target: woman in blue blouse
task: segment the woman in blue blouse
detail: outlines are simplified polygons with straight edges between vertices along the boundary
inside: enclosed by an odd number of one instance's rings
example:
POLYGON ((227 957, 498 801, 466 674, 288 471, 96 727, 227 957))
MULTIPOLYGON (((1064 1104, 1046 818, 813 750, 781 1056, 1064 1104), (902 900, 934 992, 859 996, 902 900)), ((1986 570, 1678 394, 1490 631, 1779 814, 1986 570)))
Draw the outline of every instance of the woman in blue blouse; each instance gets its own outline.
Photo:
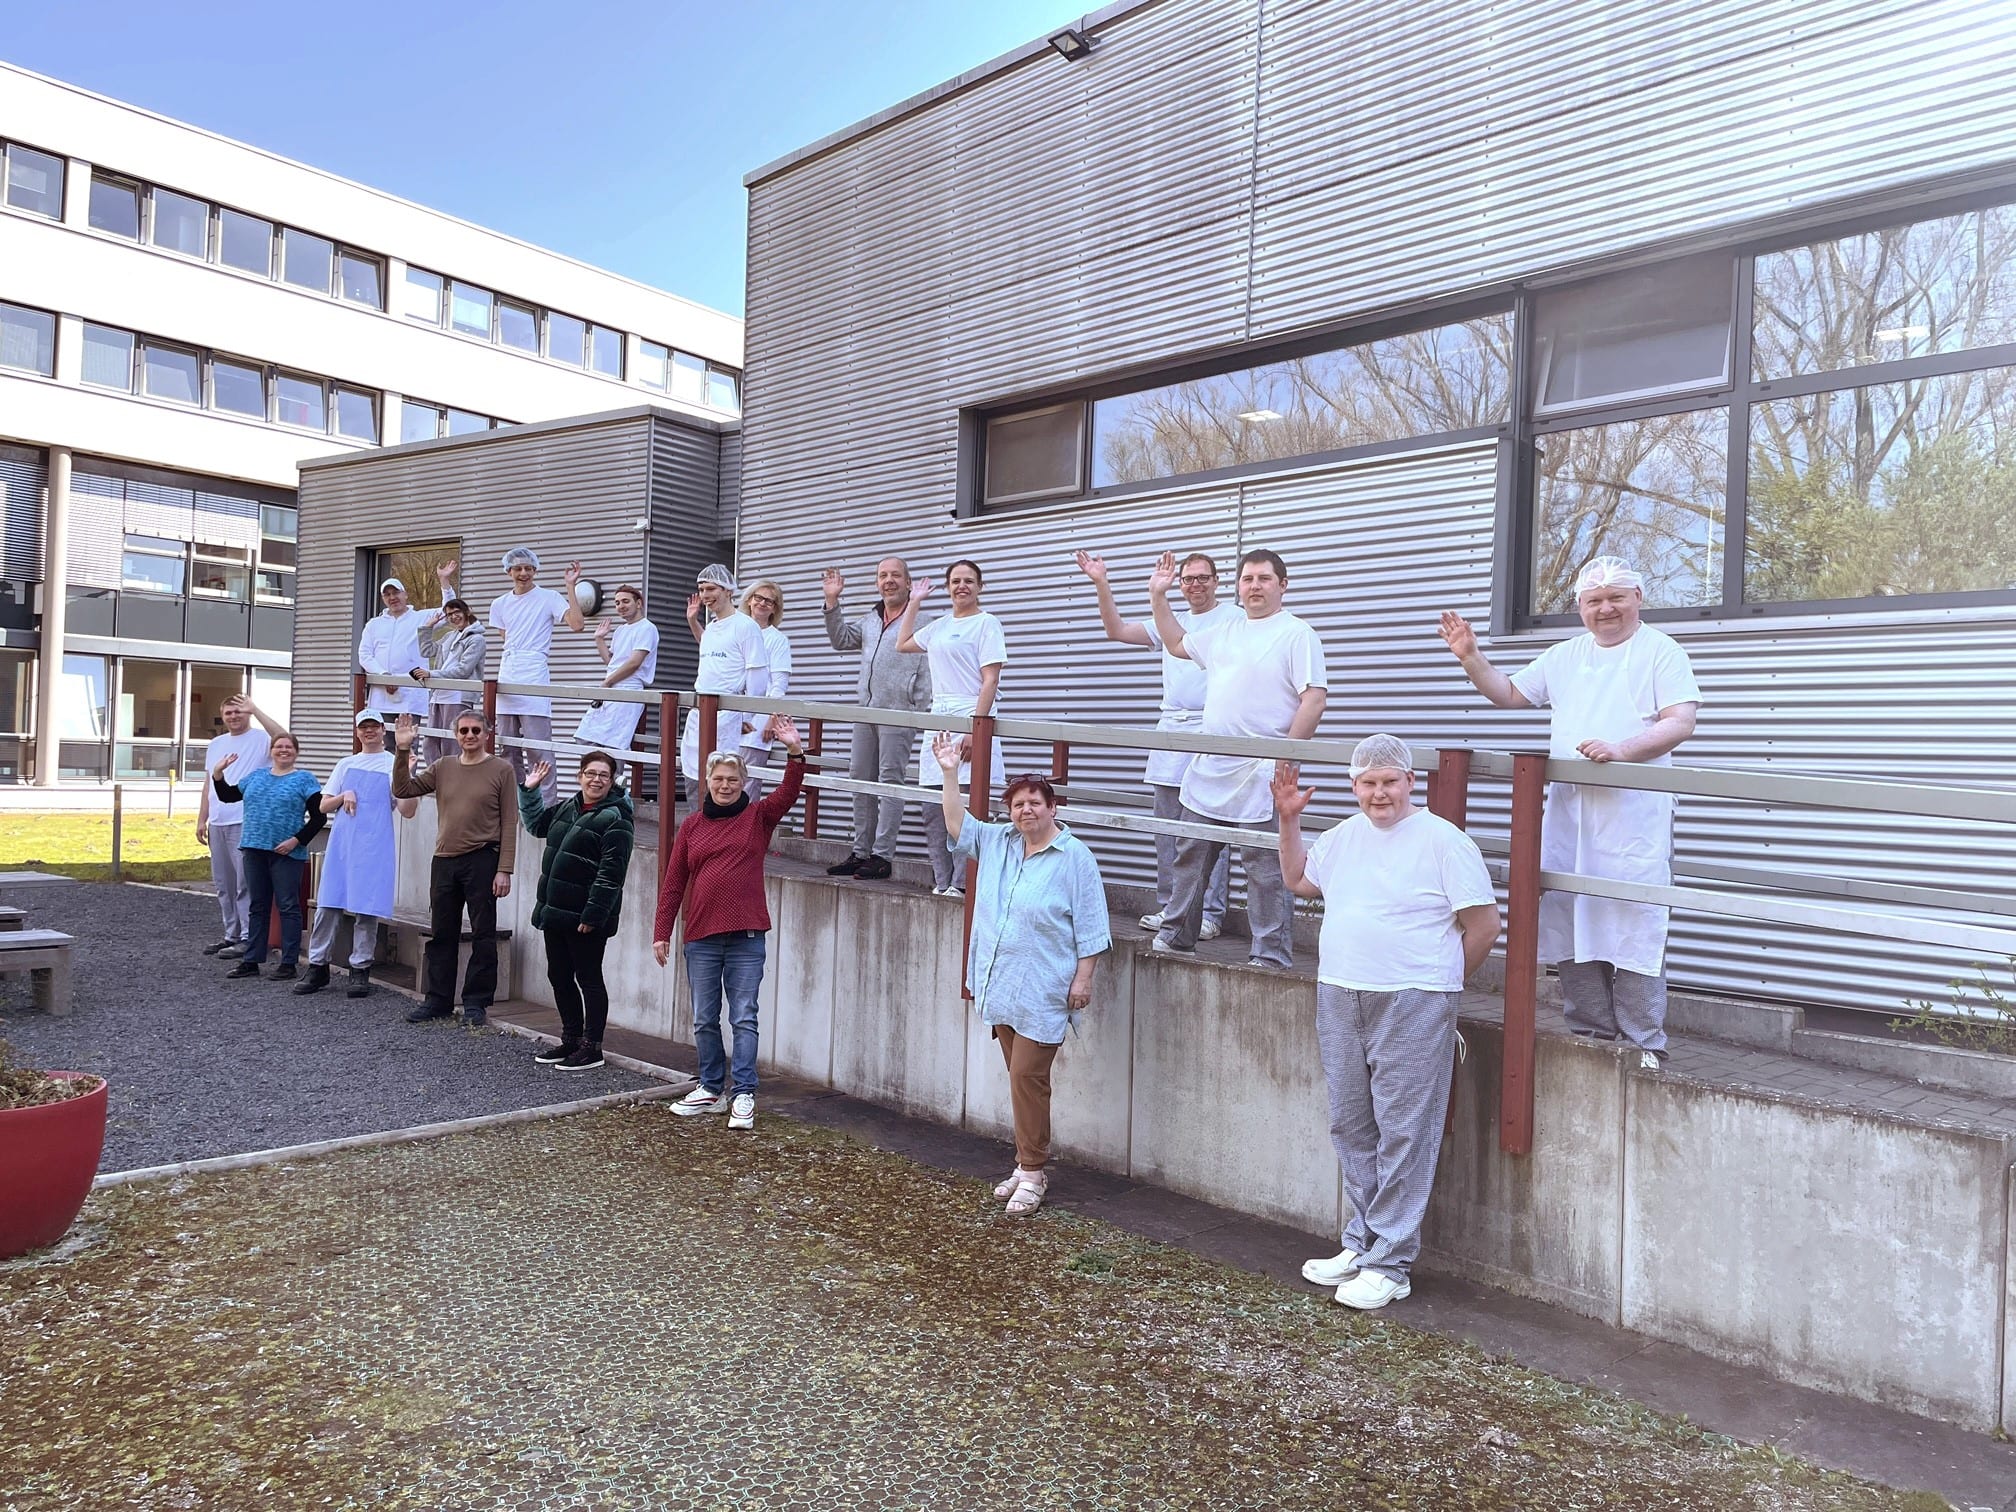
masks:
POLYGON ((305 848, 327 821, 320 808, 320 786, 313 775, 297 768, 299 744, 292 734, 282 730, 272 736, 268 768, 250 773, 239 786, 226 781, 225 771, 238 760, 235 754, 222 760, 210 775, 217 797, 244 805, 240 845, 250 897, 248 941, 242 959, 227 975, 227 979, 258 977, 267 953, 270 913, 277 902, 281 920, 281 962, 274 975, 276 980, 294 978, 303 922, 301 881, 306 861, 305 848))
POLYGON ((939 734, 932 749, 943 774, 942 803, 949 852, 976 862, 967 980, 977 1012, 1001 1047, 1009 1077, 1017 1160, 1016 1169, 993 1189, 1013 1216, 1035 1212, 1046 1196, 1050 1138, 1050 1070, 1069 1026, 1090 1002, 1096 958, 1111 947, 1109 916, 1100 871, 1088 848, 1057 823, 1056 793, 1047 779, 1032 775, 1010 779, 1002 797, 1009 823, 984 822, 968 815, 958 787, 961 735, 939 734))

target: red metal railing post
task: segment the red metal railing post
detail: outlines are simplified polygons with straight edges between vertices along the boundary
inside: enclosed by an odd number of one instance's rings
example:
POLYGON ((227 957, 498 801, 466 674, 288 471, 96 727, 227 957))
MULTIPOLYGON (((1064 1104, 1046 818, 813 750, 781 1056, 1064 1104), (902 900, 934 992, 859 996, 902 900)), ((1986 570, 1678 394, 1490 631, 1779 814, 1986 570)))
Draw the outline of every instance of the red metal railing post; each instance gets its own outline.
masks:
MULTIPOLYGON (((370 695, 368 675, 361 671, 353 673, 353 716, 367 708, 370 695)), ((361 740, 357 734, 353 723, 353 753, 361 752, 361 740)))
POLYGON ((1538 974, 1538 932, 1541 895, 1541 818, 1545 799, 1547 758, 1540 754, 1515 754, 1513 769, 1504 992, 1504 1044, 1500 1102, 1500 1148, 1504 1153, 1523 1155, 1531 1153, 1534 1130, 1535 1015, 1538 974))
POLYGON ((1465 748, 1448 748, 1440 751, 1437 769, 1429 777, 1430 809, 1458 829, 1467 829, 1467 803, 1471 769, 1471 752, 1465 748))
POLYGON ((661 693, 659 708, 660 724, 658 874, 661 885, 669 863, 676 822, 676 789, 680 743, 679 720, 680 698, 675 692, 661 693))
MULTIPOLYGON (((990 715, 974 715, 970 739, 971 775, 969 789, 968 812, 975 818, 985 821, 990 812, 995 718, 990 715)), ((969 959, 978 865, 969 861, 965 870, 961 958, 962 962, 962 999, 972 999, 971 983, 964 981, 965 962, 969 959)))
MULTIPOLYGON (((1051 764, 1051 783, 1060 787, 1069 782, 1069 770, 1070 752, 1068 742, 1061 740, 1053 741, 1051 764)), ((1059 807, 1068 802, 1067 798, 1059 796, 1059 807)))
POLYGON ((485 749, 488 754, 496 754, 497 694, 497 679, 487 678, 483 680, 482 710, 486 726, 485 749))
MULTIPOLYGON (((816 841, 818 837, 820 789, 809 785, 805 790, 805 807, 802 834, 806 840, 816 841)), ((804 748, 808 757, 818 757, 823 751, 823 719, 811 718, 809 722, 804 748)), ((808 776, 818 770, 817 766, 808 762, 808 776)))

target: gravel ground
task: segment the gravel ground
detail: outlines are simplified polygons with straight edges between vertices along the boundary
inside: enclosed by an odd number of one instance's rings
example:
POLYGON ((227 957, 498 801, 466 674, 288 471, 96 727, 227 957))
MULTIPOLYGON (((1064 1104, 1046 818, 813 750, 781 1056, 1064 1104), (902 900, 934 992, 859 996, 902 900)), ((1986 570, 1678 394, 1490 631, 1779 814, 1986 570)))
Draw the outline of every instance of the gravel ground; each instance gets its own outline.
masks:
POLYGON ((51 1018, 35 1011, 26 974, 0 977, 0 1032, 25 1065, 101 1073, 110 1083, 109 1123, 101 1170, 112 1171, 289 1145, 556 1103, 657 1083, 614 1067, 586 1073, 560 1073, 532 1064, 530 1042, 494 1031, 467 1031, 454 1021, 407 1025, 411 999, 381 987, 363 1001, 345 997, 340 966, 335 990, 304 998, 292 995, 293 983, 223 980, 229 967, 199 953, 220 935, 215 901, 207 895, 138 885, 81 884, 0 890, 0 901, 27 909, 30 927, 58 929, 76 936, 75 1003, 69 1018, 51 1018))

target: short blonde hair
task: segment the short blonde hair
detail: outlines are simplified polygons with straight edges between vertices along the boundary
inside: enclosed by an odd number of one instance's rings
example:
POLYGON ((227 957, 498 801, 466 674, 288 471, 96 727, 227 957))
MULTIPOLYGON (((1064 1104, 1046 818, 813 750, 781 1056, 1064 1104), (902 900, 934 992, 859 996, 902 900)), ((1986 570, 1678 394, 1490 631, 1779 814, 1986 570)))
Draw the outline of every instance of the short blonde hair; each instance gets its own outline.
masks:
POLYGON ((738 603, 743 613, 748 614, 749 599, 760 590, 768 590, 769 594, 777 603, 770 626, 781 629, 784 621, 785 599, 782 588, 773 580, 759 579, 749 585, 738 603))
POLYGON ((748 771, 747 765, 740 754, 728 751, 716 751, 708 756, 705 765, 704 777, 710 779, 714 770, 718 767, 732 764, 743 780, 747 781, 748 771))

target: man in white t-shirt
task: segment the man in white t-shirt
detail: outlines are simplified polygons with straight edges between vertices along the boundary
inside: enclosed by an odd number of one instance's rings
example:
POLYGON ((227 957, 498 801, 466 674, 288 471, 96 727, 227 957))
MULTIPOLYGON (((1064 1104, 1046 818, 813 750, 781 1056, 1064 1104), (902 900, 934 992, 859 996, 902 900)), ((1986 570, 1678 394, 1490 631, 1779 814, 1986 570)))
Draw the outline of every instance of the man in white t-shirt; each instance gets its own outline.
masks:
MULTIPOLYGON (((1173 553, 1163 554, 1150 577, 1149 590, 1157 633, 1167 654, 1195 662, 1207 675, 1201 732, 1210 735, 1311 739, 1327 702, 1327 676, 1322 645, 1311 625, 1282 609, 1289 575, 1280 555, 1265 549, 1246 552, 1238 566, 1238 597, 1244 613, 1187 633, 1168 603, 1167 593, 1178 576, 1173 553)), ((1180 781, 1181 820, 1196 824, 1252 829, 1272 826, 1271 759, 1199 754, 1180 781)), ((1248 965, 1286 968, 1292 965, 1292 906, 1276 851, 1270 846, 1242 845, 1251 944, 1248 965)), ((1156 952, 1191 952, 1200 934, 1208 876, 1227 846, 1225 841, 1184 836, 1177 844, 1173 889, 1165 919, 1152 947, 1156 952)))
POLYGON ((424 672, 428 663, 419 642, 420 631, 432 618, 412 609, 403 580, 388 576, 380 585, 381 612, 366 622, 358 643, 358 659, 363 671, 374 677, 397 678, 408 685, 394 690, 377 684, 367 689, 365 704, 388 713, 410 712, 418 716, 427 713, 427 692, 423 679, 414 678, 415 671, 424 672))
MULTIPOLYGON (((601 683, 605 688, 640 689, 647 687, 656 676, 660 637, 657 626, 644 616, 644 596, 641 589, 625 583, 613 592, 614 617, 601 620, 595 634, 595 648, 606 669, 601 683)), ((614 752, 630 749, 645 708, 643 704, 610 700, 593 703, 583 716, 575 732, 575 743, 614 752)))
MULTIPOLYGON (((1620 558, 1594 558, 1578 577, 1576 603, 1587 632, 1551 646, 1527 666, 1509 677, 1495 669, 1478 648, 1474 630, 1454 611, 1442 614, 1440 632, 1473 683, 1495 707, 1551 707, 1550 759, 1671 765, 1671 752, 1693 733, 1702 696, 1685 653, 1669 635, 1641 623, 1642 577, 1620 558)), ((1664 958, 1668 910, 1661 906, 1553 891, 1542 897, 1539 924, 1540 960, 1553 963, 1561 980, 1567 1025, 1579 1036, 1630 1042, 1642 1070, 1658 1071, 1666 1055, 1664 958)), ((1549 788, 1542 828, 1542 868, 1663 886, 1670 883, 1674 802, 1671 794, 1553 782, 1549 788)))
MULTIPOLYGON (((496 675, 500 683, 551 684, 549 657, 554 625, 562 623, 578 633, 587 627, 574 593, 582 572, 580 562, 570 562, 564 572, 565 594, 537 585, 540 561, 530 546, 516 546, 505 553, 501 563, 512 584, 511 591, 495 598, 490 605, 486 628, 504 641, 496 675)), ((557 802, 557 785, 551 771, 551 699, 543 696, 499 693, 496 703, 497 753, 510 763, 521 785, 533 766, 544 760, 549 769, 540 789, 543 804, 557 802), (509 740, 522 740, 527 744, 505 744, 509 740)), ((444 598, 453 597, 452 584, 443 582, 444 598)))
MULTIPOLYGON (((1161 651, 1162 699, 1156 731, 1201 732, 1207 678, 1200 665, 1164 651, 1151 616, 1147 621, 1125 621, 1119 613, 1102 557, 1080 550, 1074 555, 1077 564, 1094 586, 1102 625, 1109 640, 1161 651)), ((1212 557, 1194 551, 1179 562, 1177 583, 1187 606, 1175 616, 1188 635, 1223 619, 1241 617, 1240 609, 1218 598, 1218 570, 1212 557)), ((1154 817, 1176 819, 1181 811, 1180 787, 1193 758, 1185 752, 1150 751, 1143 780, 1152 788, 1154 817)), ((1165 834, 1155 836, 1157 871, 1156 910, 1140 919, 1141 928, 1158 932, 1166 921, 1173 889, 1177 837, 1165 834)), ((1225 849, 1210 874, 1198 938, 1206 940, 1218 937, 1227 905, 1230 851, 1225 849)))
MULTIPOLYGON (((689 606, 689 620, 699 611, 710 617, 701 634, 694 692, 765 697, 769 689, 768 644, 755 621, 740 611, 733 576, 725 564, 715 563, 704 567, 696 577, 694 604, 689 606)), ((697 705, 687 716, 680 746, 681 770, 693 792, 709 757, 718 751, 734 752, 751 765, 770 721, 767 716, 722 708, 713 731, 701 732, 697 705)))
POLYGON ((1331 1131, 1350 1209, 1339 1254, 1305 1262, 1304 1278, 1335 1289, 1338 1303, 1368 1311, 1407 1295, 1438 1159, 1449 1095, 1458 1001, 1463 982, 1489 954, 1501 928, 1495 897, 1478 848, 1460 829, 1414 805, 1415 763, 1406 743, 1383 733, 1357 743, 1348 769, 1361 812, 1323 833, 1305 854, 1299 820, 1315 790, 1299 788, 1293 766, 1281 763, 1272 788, 1279 819, 1283 876, 1296 895, 1324 900, 1318 965, 1317 1036, 1328 1092, 1331 1131))
MULTIPOLYGON (((218 800, 208 780, 200 782, 196 832, 198 841, 210 849, 212 882, 216 887, 224 938, 202 952, 222 959, 235 958, 249 941, 250 892, 240 849, 243 818, 243 803, 218 800)), ((225 698, 218 713, 225 730, 208 741, 203 770, 213 773, 227 757, 237 758, 231 772, 235 783, 268 765, 269 734, 253 725, 251 706, 240 694, 225 698)))

